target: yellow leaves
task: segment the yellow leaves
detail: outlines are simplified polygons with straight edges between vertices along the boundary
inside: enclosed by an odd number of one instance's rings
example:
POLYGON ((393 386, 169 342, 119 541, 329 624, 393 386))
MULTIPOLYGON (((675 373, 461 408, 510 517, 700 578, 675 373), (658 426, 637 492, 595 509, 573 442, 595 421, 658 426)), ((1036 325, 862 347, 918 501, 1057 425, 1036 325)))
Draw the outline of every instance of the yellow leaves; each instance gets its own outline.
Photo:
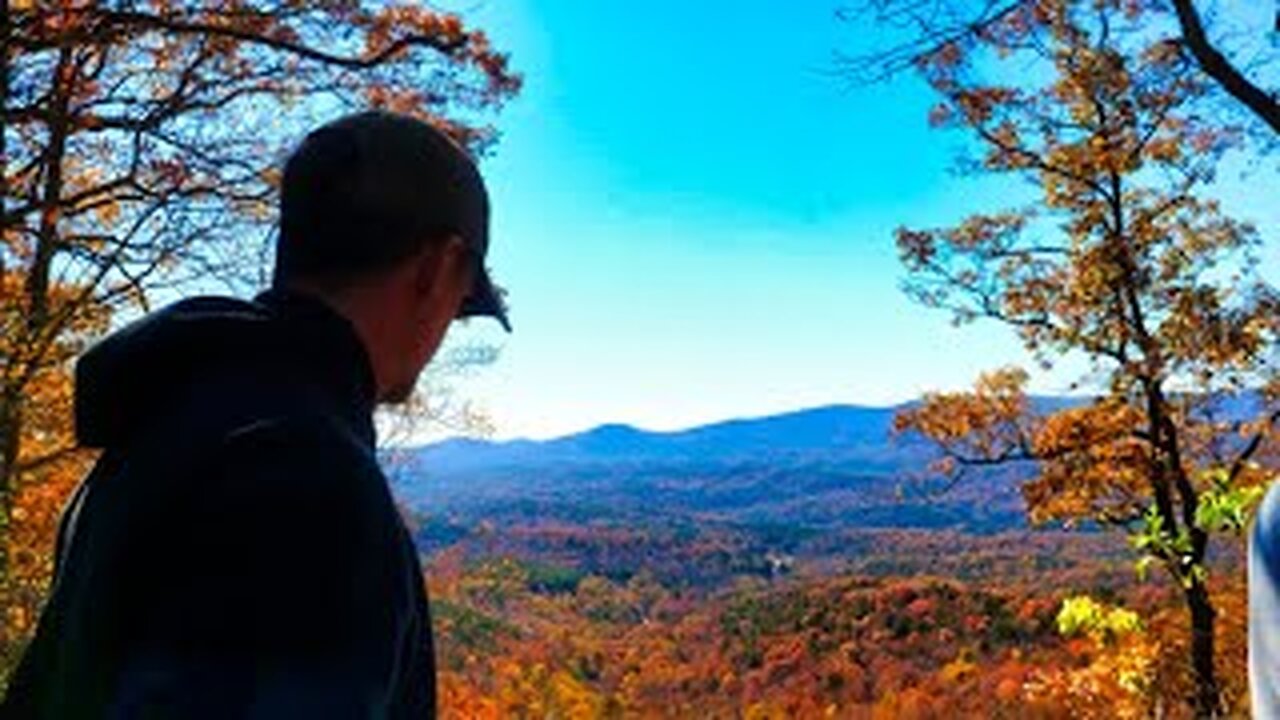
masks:
POLYGON ((564 669, 553 669, 541 662, 526 666, 509 660, 499 660, 496 664, 495 687, 490 697, 486 697, 465 686, 458 675, 442 676, 442 706, 445 710, 445 717, 513 717, 583 719, 601 717, 607 700, 564 669))
POLYGON ((978 665, 962 655, 944 666, 938 673, 939 681, 949 685, 964 682, 972 678, 981 671, 978 665))
POLYGON ((1066 637, 1082 633, 1101 645, 1110 645, 1143 629, 1138 616, 1135 612, 1117 607, 1108 607, 1086 595, 1065 598, 1057 617, 1059 632, 1066 637))
POLYGON ((1153 692, 1162 648, 1160 643, 1143 632, 1136 614, 1131 611, 1103 605, 1086 596, 1066 599, 1058 619, 1064 633, 1084 632, 1088 639, 1089 663, 1083 667, 1039 671, 1027 686, 1027 699, 1032 702, 1047 702, 1072 709, 1072 717, 1126 720, 1149 717, 1155 700, 1153 692))

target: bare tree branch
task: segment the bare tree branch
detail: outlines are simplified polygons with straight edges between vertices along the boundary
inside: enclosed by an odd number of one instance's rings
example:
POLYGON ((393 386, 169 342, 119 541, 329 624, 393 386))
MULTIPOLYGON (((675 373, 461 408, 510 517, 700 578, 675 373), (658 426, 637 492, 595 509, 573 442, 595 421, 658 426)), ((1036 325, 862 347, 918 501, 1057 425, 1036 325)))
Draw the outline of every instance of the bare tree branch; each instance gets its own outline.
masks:
POLYGON ((1182 39, 1196 59, 1202 70, 1220 84, 1225 91, 1242 103, 1276 132, 1280 134, 1280 102, 1249 80, 1218 50, 1208 40, 1200 15, 1192 0, 1172 0, 1182 32, 1182 39))

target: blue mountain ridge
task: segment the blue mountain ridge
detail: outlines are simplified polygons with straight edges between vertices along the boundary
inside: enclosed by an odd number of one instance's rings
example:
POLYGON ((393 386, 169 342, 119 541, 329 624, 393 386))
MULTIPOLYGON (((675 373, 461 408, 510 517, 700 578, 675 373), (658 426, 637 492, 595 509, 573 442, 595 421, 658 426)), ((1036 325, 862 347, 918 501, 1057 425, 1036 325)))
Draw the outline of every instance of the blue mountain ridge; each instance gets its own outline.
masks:
MULTIPOLYGON (((765 417, 731 420, 678 431, 650 431, 619 424, 605 425, 577 434, 543 441, 452 439, 399 453, 390 474, 396 495, 412 513, 447 518, 461 527, 485 517, 501 524, 544 522, 648 524, 653 522, 702 527, 709 522, 748 526, 776 524, 812 528, 886 527, 959 528, 986 531, 1023 526, 1023 512, 1017 479, 1026 475, 1027 467, 999 468, 977 473, 962 487, 937 497, 938 480, 926 472, 936 450, 918 436, 893 433, 894 416, 909 405, 886 407, 832 405, 765 417)), ((1083 398, 1035 398, 1037 408, 1046 412, 1082 402, 1083 398)))
MULTIPOLYGON (((894 435, 892 428, 894 416, 912 403, 888 407, 834 405, 757 418, 729 420, 679 431, 650 431, 623 424, 606 424, 584 432, 544 441, 521 440, 499 441, 452 439, 422 447, 413 452, 418 467, 425 473, 450 475, 497 470, 525 470, 599 463, 650 464, 765 462, 816 458, 862 460, 874 465, 917 459, 924 448, 919 439, 894 435)), ((1080 403, 1082 399, 1062 397, 1040 397, 1033 400, 1039 410, 1048 411, 1080 403)))
POLYGON ((756 419, 736 419, 680 431, 649 431, 622 424, 603 425, 585 432, 544 441, 521 440, 501 442, 450 440, 424 447, 417 452, 418 458, 425 466, 447 471, 465 468, 619 461, 724 460, 763 453, 773 455, 800 450, 823 450, 858 443, 884 444, 888 439, 894 410, 848 406, 833 406, 756 419))
MULTIPOLYGON (((738 419, 678 431, 654 432, 620 424, 605 425, 577 434, 543 441, 455 439, 403 451, 389 464, 394 493, 417 522, 416 540, 426 552, 475 536, 503 551, 534 558, 552 552, 559 560, 593 572, 623 572, 639 561, 685 574, 679 550, 697 538, 735 546, 737 555, 765 557, 775 551, 821 558, 847 556, 859 533, 940 530, 981 535, 1028 529, 1021 485, 1035 473, 1035 463, 1023 462, 979 469, 953 485, 927 471, 937 450, 917 435, 893 433, 894 416, 909 404, 890 407, 828 406, 760 418, 738 419), (621 531, 625 547, 603 546, 563 532, 564 528, 612 528, 621 531), (476 528, 498 528, 496 535, 475 535, 476 528)), ((1257 397, 1240 396, 1212 404, 1215 416, 1249 417, 1260 409, 1257 397)), ((1044 414, 1089 403, 1085 397, 1036 397, 1032 408, 1044 414)))

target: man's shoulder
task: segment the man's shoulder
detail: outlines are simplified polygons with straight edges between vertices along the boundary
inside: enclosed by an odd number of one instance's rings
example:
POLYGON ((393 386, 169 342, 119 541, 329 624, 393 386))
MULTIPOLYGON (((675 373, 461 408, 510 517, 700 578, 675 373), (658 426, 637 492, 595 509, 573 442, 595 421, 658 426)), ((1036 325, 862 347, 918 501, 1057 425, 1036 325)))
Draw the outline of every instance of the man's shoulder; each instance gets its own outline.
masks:
POLYGON ((1251 533, 1251 538, 1254 545, 1261 546, 1266 549, 1268 562, 1273 564, 1280 568, 1280 482, 1272 482, 1265 493, 1255 512, 1253 527, 1251 533))
POLYGON ((287 482, 309 472, 307 481, 375 475, 381 478, 382 473, 371 448, 338 418, 303 408, 262 418, 228 429, 213 449, 213 454, 220 465, 243 469, 259 469, 277 476, 280 482, 287 482))
POLYGON ((394 530, 395 504, 384 474, 371 453, 340 424, 322 416, 298 414, 266 419, 241 427, 226 435, 216 449, 204 481, 196 490, 194 514, 238 524, 251 537, 275 539, 262 542, 279 542, 282 536, 294 536, 322 546, 322 528, 342 526, 346 540, 380 538, 394 530))

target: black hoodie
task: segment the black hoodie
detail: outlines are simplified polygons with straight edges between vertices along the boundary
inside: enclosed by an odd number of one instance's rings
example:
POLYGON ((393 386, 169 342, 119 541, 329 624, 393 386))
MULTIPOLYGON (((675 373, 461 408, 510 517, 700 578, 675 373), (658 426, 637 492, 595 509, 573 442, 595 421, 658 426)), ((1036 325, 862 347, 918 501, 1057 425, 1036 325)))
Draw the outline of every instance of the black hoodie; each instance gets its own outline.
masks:
POLYGON ((76 429, 80 443, 103 451, 62 517, 53 592, 0 711, 0 718, 424 718, 435 713, 435 680, 429 616, 418 557, 376 462, 372 421, 374 386, 367 356, 351 325, 317 300, 271 291, 252 302, 212 297, 185 300, 119 331, 85 354, 77 366, 76 429))

